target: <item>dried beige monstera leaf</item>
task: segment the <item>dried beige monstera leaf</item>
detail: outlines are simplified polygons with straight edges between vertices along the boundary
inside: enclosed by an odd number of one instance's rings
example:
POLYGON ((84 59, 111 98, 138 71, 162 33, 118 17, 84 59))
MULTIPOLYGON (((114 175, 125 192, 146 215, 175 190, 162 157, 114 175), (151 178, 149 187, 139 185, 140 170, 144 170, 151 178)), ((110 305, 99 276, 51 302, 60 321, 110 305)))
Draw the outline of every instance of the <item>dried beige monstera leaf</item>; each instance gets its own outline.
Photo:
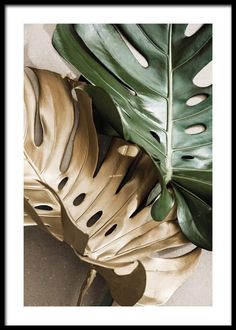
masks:
POLYGON ((162 258, 152 256, 157 252, 188 244, 188 240, 184 237, 176 221, 175 206, 165 220, 159 222, 153 221, 150 214, 151 204, 145 206, 143 202, 158 181, 158 175, 155 167, 148 155, 141 151, 138 147, 118 138, 113 138, 108 151, 98 167, 99 151, 98 138, 93 121, 91 99, 79 89, 73 89, 77 96, 72 97, 72 88, 68 80, 55 73, 44 70, 25 68, 25 126, 24 145, 25 167, 24 175, 25 213, 36 223, 58 239, 67 242, 81 259, 91 264, 107 281, 114 299, 118 304, 128 306, 135 305, 152 305, 165 303, 182 283, 190 276, 200 257, 200 249, 197 248, 184 255, 174 258, 162 258))

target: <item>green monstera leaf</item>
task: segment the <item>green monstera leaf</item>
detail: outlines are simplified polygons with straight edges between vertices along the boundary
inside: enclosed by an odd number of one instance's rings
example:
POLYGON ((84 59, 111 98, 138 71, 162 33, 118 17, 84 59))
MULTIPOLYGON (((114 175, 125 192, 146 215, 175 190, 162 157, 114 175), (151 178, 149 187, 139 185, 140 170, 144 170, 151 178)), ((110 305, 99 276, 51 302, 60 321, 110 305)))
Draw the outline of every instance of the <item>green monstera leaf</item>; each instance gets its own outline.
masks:
POLYGON ((108 130, 123 135, 126 140, 134 142, 145 149, 153 159, 161 176, 161 193, 154 204, 152 210, 153 219, 161 220, 167 215, 176 199, 178 220, 184 234, 194 243, 199 246, 210 250, 212 246, 211 240, 212 152, 212 138, 211 127, 212 105, 212 86, 197 86, 193 81, 197 74, 211 61, 212 51, 212 28, 210 24, 203 25, 197 32, 190 36, 185 33, 187 24, 80 24, 68 25, 58 24, 53 36, 53 44, 59 54, 79 70, 90 83, 85 89, 92 98, 95 106, 103 118, 106 118, 108 130), (189 101, 198 97, 201 101, 194 105, 189 101), (142 56, 134 56, 137 51, 142 56))

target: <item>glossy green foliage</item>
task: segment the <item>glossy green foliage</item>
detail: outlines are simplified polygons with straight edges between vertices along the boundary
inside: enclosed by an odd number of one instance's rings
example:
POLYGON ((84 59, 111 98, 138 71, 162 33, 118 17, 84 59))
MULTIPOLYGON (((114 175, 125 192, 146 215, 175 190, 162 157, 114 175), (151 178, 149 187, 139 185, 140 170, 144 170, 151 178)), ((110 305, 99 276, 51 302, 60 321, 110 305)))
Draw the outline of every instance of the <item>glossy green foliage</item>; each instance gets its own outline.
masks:
POLYGON ((53 44, 59 54, 79 70, 90 83, 86 88, 102 118, 107 121, 107 131, 120 134, 127 140, 135 143, 144 148, 152 158, 160 172, 162 191, 151 210, 154 219, 161 220, 167 215, 176 199, 179 223, 185 235, 195 244, 207 249, 212 249, 211 238, 212 152, 212 134, 211 130, 212 100, 212 86, 202 87, 196 86, 193 82, 194 77, 211 61, 212 51, 212 30, 211 25, 205 24, 195 33, 191 36, 185 36, 186 24, 122 24, 118 25, 106 24, 84 24, 66 25, 58 24, 53 36, 53 44), (188 105, 186 101, 198 95, 202 96, 202 101, 194 105, 188 105), (202 132, 194 131, 196 125, 201 128, 202 132), (134 48, 142 57, 134 56, 134 48))

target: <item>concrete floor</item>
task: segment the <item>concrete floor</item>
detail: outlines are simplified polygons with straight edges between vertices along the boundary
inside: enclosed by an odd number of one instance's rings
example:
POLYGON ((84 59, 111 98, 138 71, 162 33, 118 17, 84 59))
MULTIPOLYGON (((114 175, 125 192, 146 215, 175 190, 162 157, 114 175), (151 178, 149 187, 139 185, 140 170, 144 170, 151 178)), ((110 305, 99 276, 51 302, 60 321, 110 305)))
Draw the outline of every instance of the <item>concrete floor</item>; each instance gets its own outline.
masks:
MULTIPOLYGON (((90 268, 86 263, 81 261, 74 253, 72 249, 65 243, 57 240, 36 226, 31 226, 24 229, 24 282, 24 306, 76 306, 81 286, 90 268)), ((108 290, 105 280, 98 274, 84 299, 85 306, 95 306, 101 303, 108 290)))

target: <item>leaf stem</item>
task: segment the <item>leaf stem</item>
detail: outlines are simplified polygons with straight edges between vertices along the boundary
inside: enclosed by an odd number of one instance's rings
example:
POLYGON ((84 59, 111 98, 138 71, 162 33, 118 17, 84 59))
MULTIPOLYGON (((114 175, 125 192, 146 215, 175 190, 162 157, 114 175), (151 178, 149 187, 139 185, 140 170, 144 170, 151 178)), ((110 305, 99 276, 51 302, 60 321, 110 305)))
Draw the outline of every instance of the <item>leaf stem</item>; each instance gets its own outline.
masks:
POLYGON ((171 23, 169 27, 168 48, 168 101, 167 122, 167 154, 166 167, 167 171, 165 179, 166 183, 167 183, 171 180, 172 174, 171 158, 172 156, 172 125, 173 127, 172 118, 172 112, 173 94, 172 85, 173 87, 172 81, 173 77, 172 76, 172 25, 171 23))
POLYGON ((91 268, 87 274, 87 275, 84 282, 83 283, 80 292, 79 297, 77 302, 77 306, 82 306, 83 301, 84 297, 94 280, 96 276, 97 271, 93 268, 91 268))

